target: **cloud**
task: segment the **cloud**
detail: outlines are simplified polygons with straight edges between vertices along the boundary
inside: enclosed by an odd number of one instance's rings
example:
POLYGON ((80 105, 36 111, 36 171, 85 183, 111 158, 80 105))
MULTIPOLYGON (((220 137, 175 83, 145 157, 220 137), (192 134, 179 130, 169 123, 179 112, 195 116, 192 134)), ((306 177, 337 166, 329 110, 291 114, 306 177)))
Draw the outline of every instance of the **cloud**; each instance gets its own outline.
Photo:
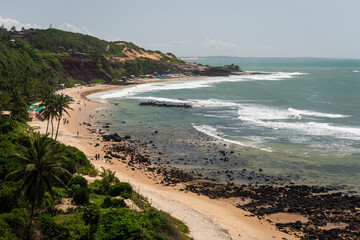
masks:
POLYGON ((230 43, 225 41, 219 40, 215 40, 208 38, 206 38, 206 43, 205 45, 209 47, 216 47, 230 49, 237 49, 241 48, 241 47, 233 43, 230 43))
POLYGON ((80 33, 91 35, 91 33, 88 29, 88 28, 84 26, 80 28, 74 25, 67 22, 64 22, 63 24, 59 26, 59 29, 66 31, 68 31, 80 33))
POLYGON ((0 14, 0 26, 3 25, 4 25, 5 28, 9 29, 14 26, 15 26, 17 30, 20 30, 22 27, 27 28, 35 28, 39 29, 44 28, 36 24, 22 23, 17 20, 10 18, 3 18, 0 14))
MULTIPOLYGON (((0 26, 3 25, 4 25, 5 28, 9 29, 14 26, 15 26, 17 30, 19 30, 23 27, 27 29, 30 28, 43 29, 47 28, 36 24, 22 23, 19 21, 15 19, 9 18, 5 18, 0 15, 0 26)), ((79 28, 76 26, 67 22, 64 22, 59 28, 59 29, 67 31, 76 32, 91 35, 91 33, 88 28, 84 26, 80 28, 79 28)))

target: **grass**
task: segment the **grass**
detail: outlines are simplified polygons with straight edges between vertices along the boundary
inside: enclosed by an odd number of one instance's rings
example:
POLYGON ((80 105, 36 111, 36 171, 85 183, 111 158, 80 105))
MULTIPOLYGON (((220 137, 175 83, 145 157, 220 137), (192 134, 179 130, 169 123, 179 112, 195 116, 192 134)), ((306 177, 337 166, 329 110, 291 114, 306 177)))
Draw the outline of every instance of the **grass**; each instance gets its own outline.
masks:
POLYGON ((101 208, 101 204, 102 204, 106 196, 104 195, 100 195, 91 193, 90 196, 90 202, 97 206, 99 208, 101 208))

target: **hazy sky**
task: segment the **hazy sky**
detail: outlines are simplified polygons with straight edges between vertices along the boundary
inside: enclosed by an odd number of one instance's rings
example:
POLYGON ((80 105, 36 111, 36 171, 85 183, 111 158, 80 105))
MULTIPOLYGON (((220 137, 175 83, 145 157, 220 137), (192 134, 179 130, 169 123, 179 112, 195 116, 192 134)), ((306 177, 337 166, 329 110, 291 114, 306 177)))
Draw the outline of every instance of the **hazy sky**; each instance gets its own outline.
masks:
POLYGON ((14 25, 19 29, 23 26, 28 27, 47 28, 51 23, 55 28, 86 33, 107 40, 121 40, 130 41, 146 49, 159 50, 166 52, 172 52, 178 56, 217 56, 221 55, 247 57, 317 57, 360 58, 360 0, 224 0, 129 0, 125 1, 121 0, 63 0, 59 1, 49 0, 0 0, 0 23, 9 28, 14 25))

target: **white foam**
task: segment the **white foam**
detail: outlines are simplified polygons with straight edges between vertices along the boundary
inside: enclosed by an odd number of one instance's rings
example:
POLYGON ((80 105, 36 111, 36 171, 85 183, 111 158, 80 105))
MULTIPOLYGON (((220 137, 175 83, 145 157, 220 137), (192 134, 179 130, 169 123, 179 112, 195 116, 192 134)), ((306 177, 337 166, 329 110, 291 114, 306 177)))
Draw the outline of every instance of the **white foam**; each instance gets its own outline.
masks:
POLYGON ((316 120, 321 121, 325 118, 344 118, 349 117, 348 115, 324 113, 307 110, 301 110, 290 108, 286 109, 269 107, 251 104, 243 104, 238 111, 238 119, 239 119, 249 124, 263 127, 278 130, 290 130, 295 131, 299 134, 313 135, 318 136, 332 136, 336 138, 340 138, 356 140, 360 139, 360 127, 338 126, 323 122, 319 122, 309 121, 309 119, 304 119, 304 117, 312 117, 312 120, 316 120))
POLYGON ((359 70, 354 70, 351 72, 358 73, 360 72, 359 70))
POLYGON ((342 139, 356 140, 360 140, 360 128, 344 126, 335 126, 328 123, 308 122, 284 122, 272 121, 254 120, 250 123, 260 126, 277 130, 288 130, 295 131, 300 134, 315 136, 329 136, 342 139))
POLYGON ((291 112, 295 114, 296 115, 300 115, 313 117, 330 118, 345 118, 350 117, 349 115, 335 114, 324 113, 311 111, 307 110, 299 110, 291 108, 288 108, 289 112, 291 112))
MULTIPOLYGON (((233 144, 247 147, 251 147, 258 148, 258 146, 254 145, 246 144, 242 142, 228 139, 220 136, 224 134, 222 134, 217 131, 217 129, 207 125, 203 125, 197 126, 193 124, 192 124, 195 129, 209 136, 219 140, 233 144)), ((269 148, 259 148, 259 149, 270 152, 273 151, 269 148)))
POLYGON ((287 108, 289 109, 269 107, 260 105, 250 104, 241 104, 238 113, 239 117, 238 118, 244 121, 270 120, 300 120, 305 116, 309 117, 328 118, 344 118, 349 117, 349 115, 335 114, 324 113, 307 110, 300 110, 291 108, 287 108))
POLYGON ((274 73, 268 73, 253 75, 234 75, 227 77, 217 77, 205 78, 193 80, 170 82, 153 83, 138 85, 134 87, 120 90, 103 93, 100 98, 104 99, 115 98, 123 98, 133 96, 142 93, 146 92, 161 91, 169 90, 190 89, 213 87, 214 84, 224 82, 234 82, 257 81, 275 81, 289 79, 299 75, 303 75, 308 73, 303 73, 295 72, 291 73, 279 72, 274 73))

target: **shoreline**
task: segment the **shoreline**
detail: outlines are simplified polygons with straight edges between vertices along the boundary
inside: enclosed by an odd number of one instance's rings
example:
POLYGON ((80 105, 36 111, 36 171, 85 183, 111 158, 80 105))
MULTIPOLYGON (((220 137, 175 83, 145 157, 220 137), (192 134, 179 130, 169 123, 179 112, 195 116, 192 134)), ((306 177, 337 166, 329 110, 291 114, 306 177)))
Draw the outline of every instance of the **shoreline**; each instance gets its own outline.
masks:
MULTIPOLYGON (((104 167, 116 171, 116 175, 121 181, 125 181, 131 183, 136 191, 148 198, 153 206, 168 213, 186 223, 190 230, 190 236, 196 239, 267 239, 271 236, 270 239, 295 239, 294 236, 278 231, 275 226, 266 221, 248 217, 250 213, 238 208, 226 200, 210 199, 206 196, 193 193, 180 191, 175 187, 166 187, 158 184, 156 181, 149 179, 144 171, 134 171, 128 168, 127 165, 120 162, 115 162, 111 164, 108 162, 94 160, 94 155, 103 153, 102 148, 105 144, 96 133, 89 133, 87 124, 93 113, 97 110, 109 106, 108 103, 101 103, 90 100, 85 97, 90 94, 98 92, 104 92, 122 89, 133 86, 134 84, 127 85, 104 85, 76 87, 60 90, 57 92, 67 94, 73 97, 76 101, 81 100, 80 104, 75 103, 71 104, 70 117, 65 116, 70 123, 61 126, 58 140, 68 145, 75 146, 85 153, 88 158, 96 168, 104 167), (99 146, 95 147, 97 142, 99 146)), ((142 80, 141 84, 147 83, 182 80, 180 79, 153 79, 149 80, 142 80)), ((38 122, 30 122, 30 126, 40 126, 40 131, 44 132, 45 122, 36 121, 38 122)))
MULTIPOLYGON (((82 150, 97 168, 104 167, 115 171, 118 178, 122 181, 130 182, 136 191, 148 198, 150 202, 154 207, 167 212, 186 223, 190 230, 190 235, 196 239, 297 239, 301 237, 318 237, 341 236, 345 239, 354 239, 360 226, 360 211, 359 197, 341 193, 335 187, 327 187, 300 185, 284 185, 276 186, 271 184, 257 185, 248 185, 220 184, 216 182, 203 181, 182 170, 171 171, 165 167, 151 164, 147 157, 139 151, 144 142, 135 138, 117 136, 118 140, 110 137, 115 134, 106 135, 108 130, 105 125, 95 127, 99 122, 95 119, 96 111, 111 106, 111 103, 102 103, 87 99, 88 95, 97 92, 107 92, 134 86, 134 84, 127 85, 102 85, 87 87, 77 87, 58 91, 67 94, 80 101, 72 104, 73 110, 69 119, 69 124, 61 125, 59 140, 82 150), (100 154, 103 159, 94 161, 94 154, 100 154)), ((161 79, 161 81, 170 81, 174 79, 161 79)), ((43 125, 43 131, 45 123, 37 122, 43 125)))

